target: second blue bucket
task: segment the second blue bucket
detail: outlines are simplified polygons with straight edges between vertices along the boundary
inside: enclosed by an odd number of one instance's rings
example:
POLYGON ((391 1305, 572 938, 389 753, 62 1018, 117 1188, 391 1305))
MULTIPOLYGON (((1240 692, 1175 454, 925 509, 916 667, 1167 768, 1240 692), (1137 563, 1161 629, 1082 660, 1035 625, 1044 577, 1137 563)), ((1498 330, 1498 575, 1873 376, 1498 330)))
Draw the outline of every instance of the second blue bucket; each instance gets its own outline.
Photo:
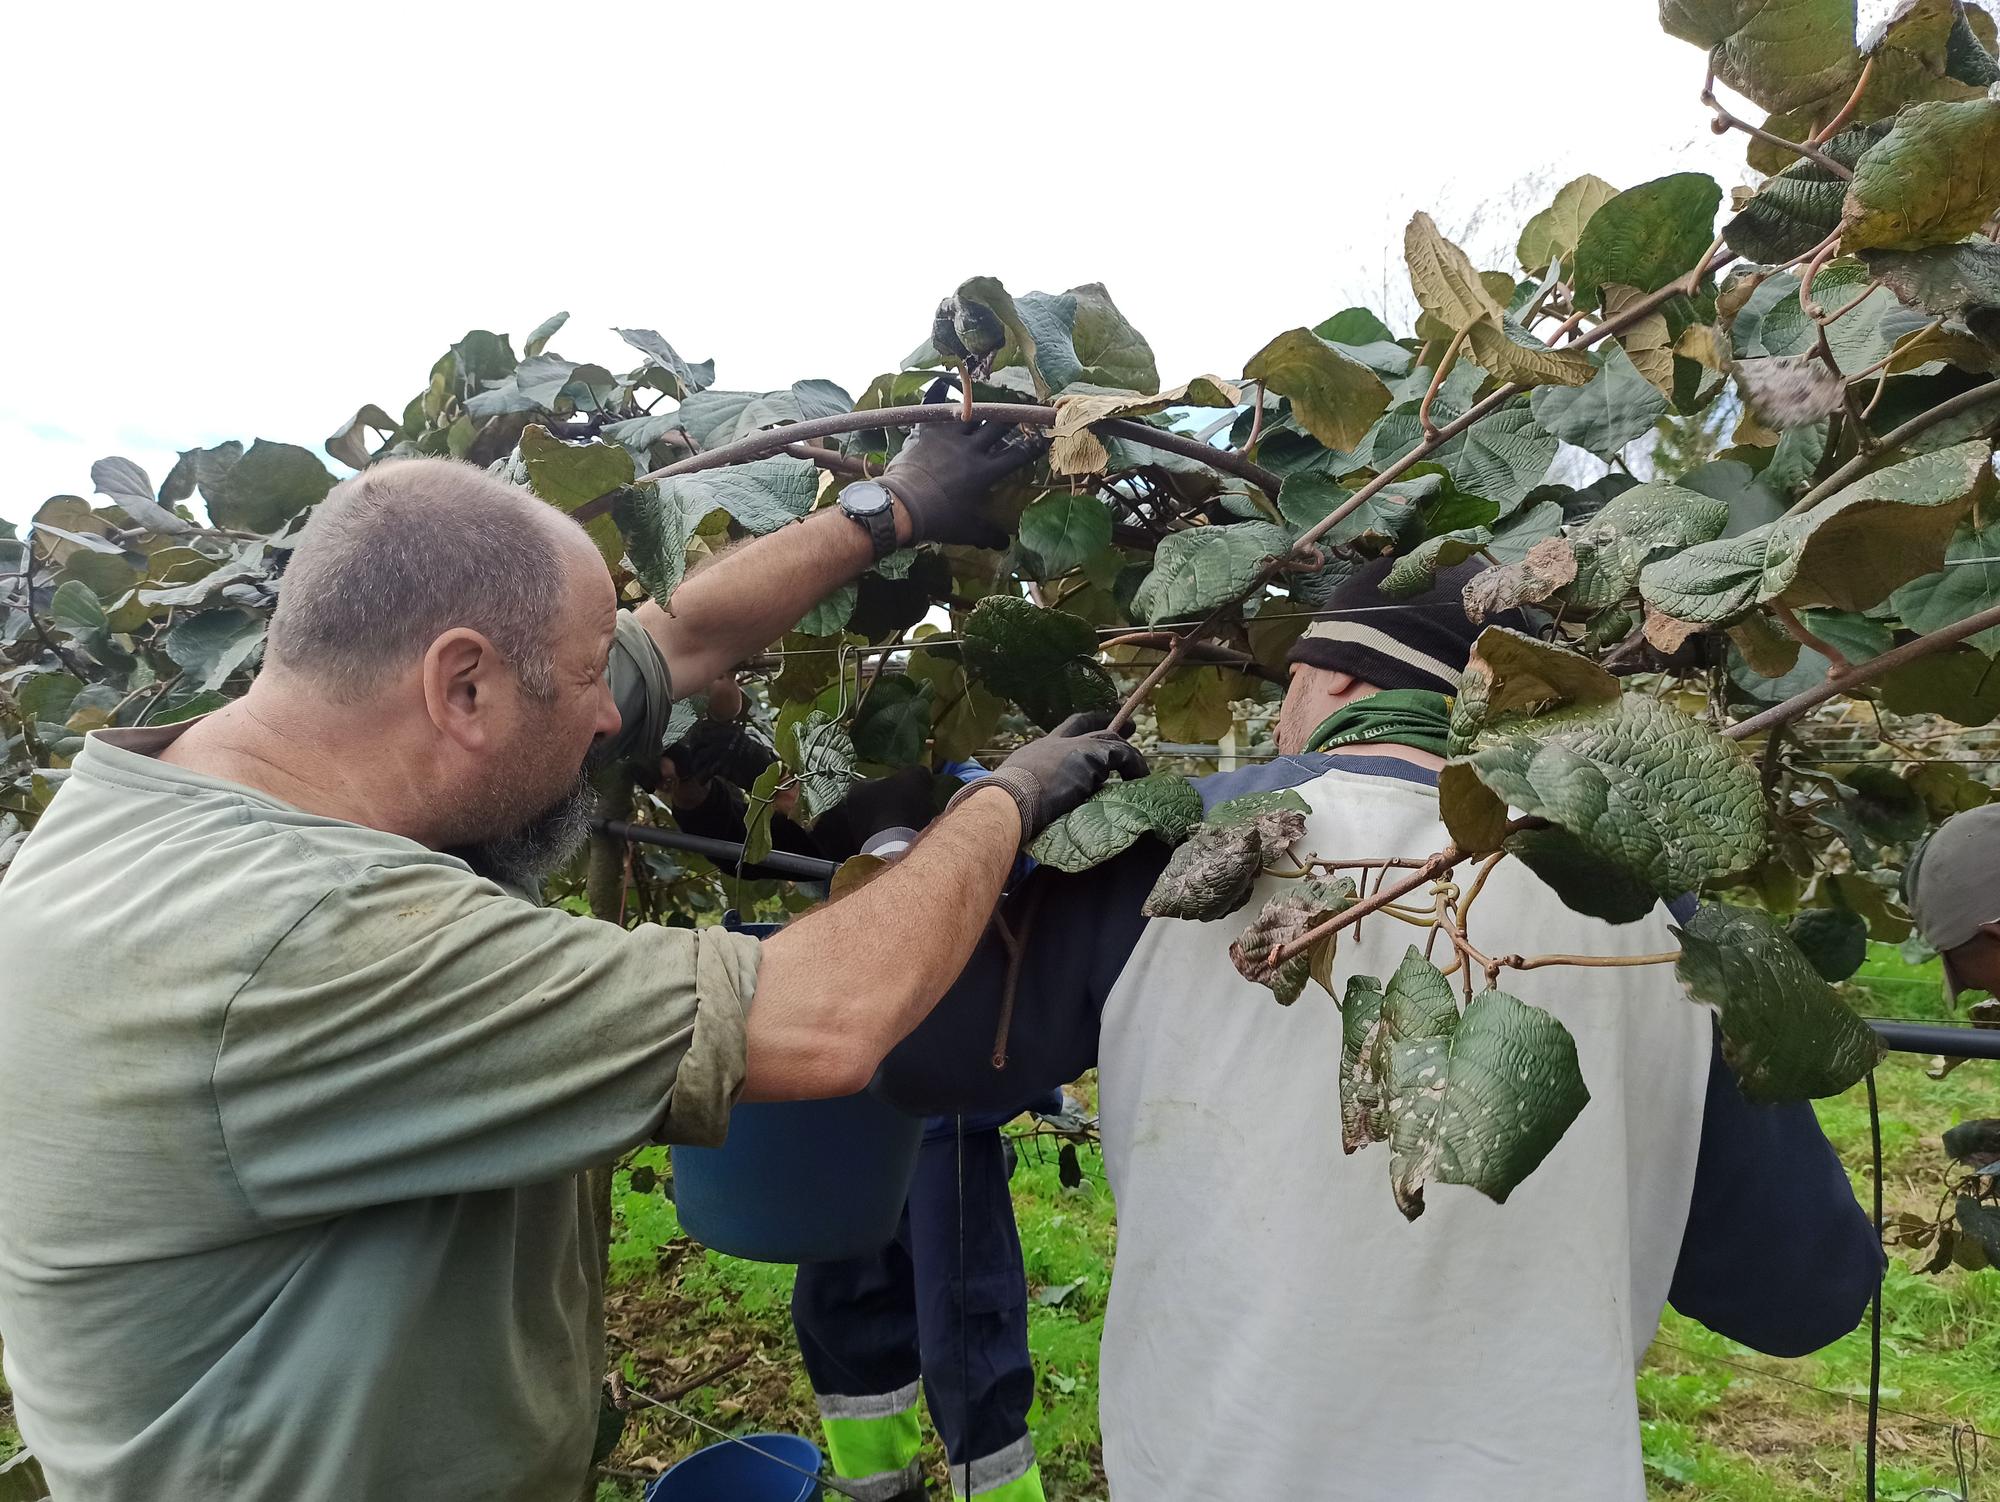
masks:
MULTIPOLYGON (((720 1149, 676 1145, 671 1149, 675 1206, 683 1231, 705 1246, 740 1258, 781 1263, 840 1260, 875 1253, 894 1238, 914 1171, 924 1123, 866 1093, 831 1099, 738 1105, 731 1114, 727 1139, 720 1149)), ((773 925, 742 925, 742 930, 761 938, 776 930, 773 925)))
POLYGON ((815 1502, 824 1495, 816 1476, 822 1460, 817 1447, 802 1438, 781 1434, 762 1434, 714 1444, 694 1453, 661 1474, 648 1488, 645 1502, 815 1502))

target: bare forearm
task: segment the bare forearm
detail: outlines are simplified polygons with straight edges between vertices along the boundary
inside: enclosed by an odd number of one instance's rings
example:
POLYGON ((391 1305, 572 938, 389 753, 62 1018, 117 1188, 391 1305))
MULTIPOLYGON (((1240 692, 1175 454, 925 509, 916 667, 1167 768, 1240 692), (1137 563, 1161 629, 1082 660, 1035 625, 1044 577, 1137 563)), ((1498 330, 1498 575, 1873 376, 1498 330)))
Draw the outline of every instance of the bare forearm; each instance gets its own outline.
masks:
MULTIPOLYGON (((733 549, 691 575, 671 597, 671 613, 653 601, 639 607, 638 618, 661 649, 677 692, 699 692, 718 676, 788 632, 817 602, 864 571, 872 561, 872 547, 864 529, 829 509, 733 549)), ((907 541, 910 523, 897 505, 898 537, 907 541)))
POLYGON ((848 1093, 861 1087, 890 1048, 917 1025, 958 976, 990 919, 1021 840, 1020 817, 1012 799, 999 789, 967 799, 926 833, 902 860, 853 895, 803 918, 766 943, 749 1021, 747 1099, 790 1099, 848 1093))

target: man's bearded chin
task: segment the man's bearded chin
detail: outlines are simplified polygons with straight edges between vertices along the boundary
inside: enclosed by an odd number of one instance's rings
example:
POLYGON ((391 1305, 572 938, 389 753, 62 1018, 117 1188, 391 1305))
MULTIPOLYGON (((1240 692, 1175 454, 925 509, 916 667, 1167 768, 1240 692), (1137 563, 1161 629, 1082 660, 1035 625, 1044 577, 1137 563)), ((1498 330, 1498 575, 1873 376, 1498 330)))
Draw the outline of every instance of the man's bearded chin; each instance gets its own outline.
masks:
POLYGON ((537 890, 543 880, 563 867, 586 842, 598 800, 586 774, 581 771, 564 796, 509 833, 455 851, 479 873, 508 887, 537 890))

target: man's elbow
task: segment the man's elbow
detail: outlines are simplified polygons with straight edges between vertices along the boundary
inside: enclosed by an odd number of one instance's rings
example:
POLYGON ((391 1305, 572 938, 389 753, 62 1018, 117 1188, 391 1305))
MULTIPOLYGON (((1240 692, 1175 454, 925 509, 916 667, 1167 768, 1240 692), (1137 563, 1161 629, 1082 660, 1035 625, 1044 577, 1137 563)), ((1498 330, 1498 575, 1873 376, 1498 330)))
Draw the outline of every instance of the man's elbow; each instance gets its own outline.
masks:
POLYGON ((841 1032, 818 1026, 765 1032, 751 1037, 742 1099, 750 1103, 832 1098, 859 1093, 868 1086, 881 1056, 876 1049, 841 1032))
POLYGON ((817 993, 810 1004, 779 1024, 770 1008, 761 1019, 753 1002, 746 1099, 758 1100, 830 1098, 858 1093, 868 1086, 894 1042, 881 1015, 878 997, 873 1001, 845 996, 828 988, 817 993))
POLYGON ((827 1094, 842 1096, 859 1093, 869 1087, 891 1043, 866 1036, 850 1035, 829 1037, 824 1043, 823 1076, 827 1084, 827 1094))
POLYGON ((824 994, 816 1049, 820 1068, 830 1094, 852 1094, 865 1090, 903 1033, 896 1023, 903 1009, 877 989, 864 994, 834 984, 824 994))

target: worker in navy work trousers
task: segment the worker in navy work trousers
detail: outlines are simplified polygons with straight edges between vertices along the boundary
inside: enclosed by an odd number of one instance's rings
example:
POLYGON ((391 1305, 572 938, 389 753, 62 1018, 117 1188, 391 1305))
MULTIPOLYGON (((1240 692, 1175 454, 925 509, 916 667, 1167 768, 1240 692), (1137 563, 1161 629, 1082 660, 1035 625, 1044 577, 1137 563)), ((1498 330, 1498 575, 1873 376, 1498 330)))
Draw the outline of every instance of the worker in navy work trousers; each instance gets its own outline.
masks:
MULTIPOLYGON (((999 1128, 1023 1110, 1059 1110, 1063 1095, 1052 1089, 1030 1103, 971 1115, 927 1118, 908 1199, 894 1241, 873 1255, 798 1267, 791 1311, 800 1349, 820 1409, 831 1468, 845 1491, 868 1502, 907 1502, 924 1497, 917 1407, 920 1382, 947 1457, 954 1494, 984 1502, 1041 1502, 1044 1496, 1028 1421, 1035 1388, 1027 1341, 1027 1288, 1009 1186, 1011 1156, 999 1128)), ((855 791, 854 808, 814 832, 837 855, 854 848, 895 860, 928 817, 930 779, 915 769, 855 791), (908 820, 865 836, 848 824, 908 820)), ((966 783, 987 775, 976 762, 942 766, 943 773, 966 783)))
POLYGON ((999 1128, 1017 1113, 1003 1110, 962 1118, 927 1119, 909 1197, 894 1242, 869 1257, 799 1265, 791 1310, 800 1348, 819 1406, 832 1470, 847 1493, 870 1502, 913 1502, 923 1496, 917 1405, 920 1380, 935 1427, 944 1441, 954 1494, 989 1502, 1042 1502, 1043 1491, 1027 1421, 1035 1387, 1027 1342, 1027 1290, 1009 1185, 1008 1151, 999 1128))

